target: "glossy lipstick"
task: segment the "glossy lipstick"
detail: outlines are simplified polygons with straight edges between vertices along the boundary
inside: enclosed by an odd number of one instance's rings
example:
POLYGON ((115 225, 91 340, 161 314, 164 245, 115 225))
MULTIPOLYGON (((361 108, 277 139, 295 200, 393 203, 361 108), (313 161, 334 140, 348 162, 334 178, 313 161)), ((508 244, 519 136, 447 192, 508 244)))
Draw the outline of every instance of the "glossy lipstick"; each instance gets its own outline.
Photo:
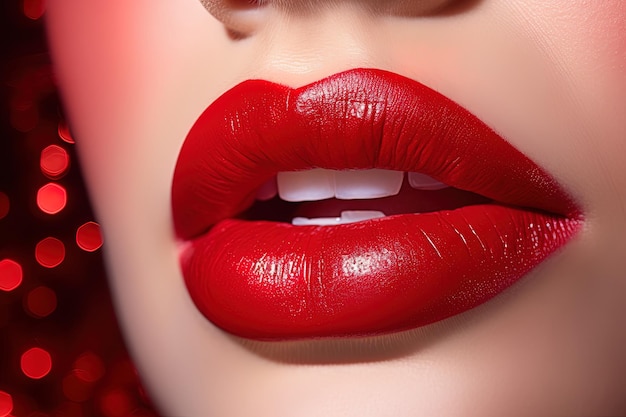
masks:
POLYGON ((187 288, 198 309, 214 324, 233 334, 252 339, 272 340, 373 335, 419 327, 455 315, 482 304, 509 287, 573 237, 583 222, 578 206, 551 176, 460 105, 416 81, 382 70, 353 69, 296 89, 261 80, 246 81, 229 90, 206 109, 189 132, 180 153, 173 180, 172 198, 174 227, 179 238, 188 243, 181 254, 181 265, 187 288), (338 226, 295 226, 281 222, 236 220, 236 216, 251 206, 257 189, 277 172, 319 168, 342 170, 379 168, 423 173, 456 188, 476 193, 494 202, 426 213, 409 213, 338 226))

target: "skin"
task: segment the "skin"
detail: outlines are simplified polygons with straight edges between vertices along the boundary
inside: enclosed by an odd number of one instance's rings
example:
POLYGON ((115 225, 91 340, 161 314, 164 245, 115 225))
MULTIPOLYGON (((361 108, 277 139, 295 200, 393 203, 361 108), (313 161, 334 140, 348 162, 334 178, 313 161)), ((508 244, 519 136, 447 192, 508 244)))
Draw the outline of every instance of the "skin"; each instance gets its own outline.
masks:
POLYGON ((626 412, 626 256, 622 238, 626 232, 626 125, 622 114, 626 105, 626 1, 436 1, 317 1, 314 8, 304 1, 275 1, 257 10, 246 1, 150 0, 121 1, 50 0, 47 4, 50 42, 60 84, 97 217, 103 226, 111 283, 128 344, 154 402, 165 416, 437 416, 622 415, 626 412), (420 81, 462 104, 553 175, 581 203, 587 221, 577 238, 518 284, 489 303, 460 316, 410 332, 365 340, 282 343, 261 343, 237 340, 216 328, 196 311, 185 289, 178 264, 178 245, 173 233, 170 209, 171 178, 181 144, 197 116, 223 92, 245 79, 262 78, 296 87, 352 67, 380 67, 420 81))

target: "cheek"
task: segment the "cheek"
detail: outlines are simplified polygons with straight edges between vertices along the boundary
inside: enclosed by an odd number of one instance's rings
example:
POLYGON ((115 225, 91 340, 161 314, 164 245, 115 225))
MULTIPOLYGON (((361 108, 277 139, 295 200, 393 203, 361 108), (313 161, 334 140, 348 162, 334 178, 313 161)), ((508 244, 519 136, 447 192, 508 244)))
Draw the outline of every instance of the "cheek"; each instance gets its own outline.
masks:
MULTIPOLYGON (((625 149, 623 139, 626 135, 626 128, 623 122, 623 110, 626 104, 626 3, 618 1, 597 2, 560 0, 553 2, 530 1, 524 3, 524 8, 515 5, 507 6, 518 17, 509 19, 540 54, 537 58, 546 61, 553 78, 544 86, 549 95, 544 101, 553 103, 545 111, 541 124, 559 127, 566 135, 555 130, 553 137, 569 147, 560 164, 574 166, 573 160, 579 160, 581 170, 585 175, 578 178, 578 184, 587 184, 587 177, 601 178, 605 181, 616 181, 626 187, 626 172, 621 161, 625 149)), ((606 187, 599 184, 588 184, 592 188, 596 188, 607 194, 606 187)), ((626 194, 621 187, 620 194, 626 194)))
POLYGON ((524 3, 524 10, 514 10, 519 18, 510 20, 513 24, 517 24, 527 40, 531 41, 551 67, 564 89, 562 100, 573 111, 579 110, 585 117, 576 120, 576 124, 589 124, 595 130, 600 126, 614 125, 623 118, 614 111, 623 109, 626 104, 626 28, 624 24, 626 17, 626 3, 617 1, 601 2, 573 1, 542 2, 534 1, 524 3))
POLYGON ((576 36, 578 45, 589 52, 589 58, 603 58, 603 62, 619 65, 623 71, 626 61, 626 26, 624 22, 626 15, 626 3, 619 1, 595 2, 593 3, 579 1, 571 3, 561 2, 568 6, 561 6, 568 11, 568 15, 562 16, 563 24, 567 24, 567 19, 577 22, 569 25, 569 31, 564 31, 564 40, 572 36, 576 36))
MULTIPOLYGON (((579 1, 562 6, 563 12, 550 9, 544 27, 546 38, 553 40, 554 55, 564 64, 563 72, 573 78, 579 77, 580 83, 579 87, 594 92, 605 99, 621 100, 622 105, 626 97, 626 26, 624 22, 626 18, 626 2, 595 2, 591 3, 579 1)), ((609 105, 618 103, 605 103, 609 105)))
MULTIPOLYGON (((111 212, 114 201, 132 202, 142 197, 168 208, 169 186, 176 156, 181 143, 198 114, 219 94, 232 72, 227 70, 227 64, 233 62, 232 53, 219 23, 212 19, 197 0, 155 3, 148 0, 127 1, 87 2, 72 0, 57 0, 50 5, 48 13, 50 39, 58 77, 63 91, 68 113, 96 210, 103 207, 101 215, 111 212)), ((124 212, 114 213, 123 217, 129 216, 127 203, 124 212)))
POLYGON ((568 13, 561 16, 554 25, 547 26, 548 35, 556 39, 554 49, 559 51, 564 75, 571 80, 570 95, 580 110, 572 124, 580 129, 579 133, 578 152, 573 156, 580 159, 580 166, 588 168, 578 182, 589 186, 589 195, 594 195, 593 199, 607 208, 613 207, 612 212, 602 213, 608 217, 610 213, 616 220, 622 218, 626 200, 626 168, 623 163, 623 156, 626 152, 626 125, 623 121, 626 105, 626 2, 596 2, 592 4, 580 1, 570 6, 568 13))

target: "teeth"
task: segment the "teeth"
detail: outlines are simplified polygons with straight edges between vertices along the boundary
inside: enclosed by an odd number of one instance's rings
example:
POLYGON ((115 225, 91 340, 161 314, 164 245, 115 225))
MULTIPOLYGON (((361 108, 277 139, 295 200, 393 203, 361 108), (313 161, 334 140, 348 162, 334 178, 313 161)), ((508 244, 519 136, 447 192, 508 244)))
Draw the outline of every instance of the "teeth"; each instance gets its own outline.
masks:
POLYGON ((431 177, 420 173, 414 172, 408 172, 408 178, 410 186, 415 189, 428 190, 438 190, 450 187, 443 183, 438 181, 431 177))
POLYGON ((402 171, 395 171, 379 169, 373 169, 369 170, 357 170, 335 171, 335 197, 339 199, 349 200, 350 199, 370 199, 391 196, 398 194, 402 185, 404 174, 402 171))
POLYGON ((385 215, 382 211, 370 210, 350 210, 346 211, 341 211, 341 218, 342 222, 347 223, 352 223, 372 219, 376 218, 385 217, 385 215))
POLYGON ((334 183, 334 174, 332 170, 322 169, 318 168, 313 170, 301 171, 279 172, 277 175, 278 193, 281 199, 292 202, 321 200, 334 197, 335 190, 334 183))
POLYGON ((400 171, 382 170, 383 169, 361 170, 337 171, 325 169, 313 169, 308 171, 279 172, 277 176, 278 193, 281 199, 292 202, 305 201, 313 201, 335 197, 339 199, 369 199, 390 196, 398 194, 402 184, 404 173, 400 171))
MULTIPOLYGON (((271 199, 278 194, 282 200, 293 202, 312 201, 334 198, 345 200, 358 199, 371 199, 397 195, 401 188, 404 176, 404 172, 380 169, 360 170, 347 170, 341 171, 318 168, 304 171, 278 172, 277 177, 269 180, 258 190, 257 199, 263 201, 271 199)), ((408 172, 408 182, 412 188, 423 190, 441 190, 449 186, 429 176, 415 172, 408 172)))
POLYGON ((356 210, 352 211, 342 211, 340 217, 309 218, 301 217, 294 217, 291 224, 298 226, 310 225, 325 226, 332 225, 347 224, 376 218, 385 217, 384 213, 380 211, 368 210, 356 210))

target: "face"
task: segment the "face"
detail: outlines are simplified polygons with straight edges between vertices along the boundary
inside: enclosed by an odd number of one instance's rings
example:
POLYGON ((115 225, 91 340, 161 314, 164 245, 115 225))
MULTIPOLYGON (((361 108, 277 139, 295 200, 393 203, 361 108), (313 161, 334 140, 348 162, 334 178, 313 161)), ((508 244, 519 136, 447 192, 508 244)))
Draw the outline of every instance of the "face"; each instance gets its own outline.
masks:
MULTIPOLYGON (((112 1, 53 0, 48 5, 49 37, 58 77, 96 214, 103 228, 111 284, 129 347, 154 402, 167 416, 460 415, 620 415, 626 412, 626 252, 622 237, 626 234, 626 125, 622 114, 626 105, 626 3, 570 1, 318 1, 313 9, 304 1, 251 2, 206 0, 112 1), (466 177, 504 177, 502 188, 515 190, 512 203, 551 211, 556 231, 539 244, 532 240, 534 223, 549 224, 545 217, 533 217, 517 229, 529 247, 500 234, 501 244, 487 243, 491 249, 518 245, 493 265, 480 266, 500 255, 459 262, 460 252, 430 241, 442 259, 456 266, 444 274, 453 281, 467 269, 482 289, 469 291, 470 304, 450 309, 440 306, 460 293, 442 294, 432 272, 422 273, 410 266, 430 258, 419 242, 397 249, 398 224, 386 219, 363 223, 365 234, 376 223, 376 235, 389 237, 371 253, 379 262, 384 251, 396 266, 401 250, 409 266, 385 272, 384 278, 411 292, 406 282, 423 281, 435 289, 430 296, 409 298, 409 312, 393 313, 390 325, 324 315, 312 330, 302 330, 309 322, 294 314, 284 321, 268 300, 299 301, 297 295, 276 296, 285 286, 270 286, 263 305, 252 305, 260 293, 235 271, 245 260, 259 266, 265 253, 284 260, 291 249, 276 250, 254 232, 257 222, 235 224, 252 236, 226 251, 238 259, 217 256, 231 237, 198 246, 195 231, 212 226, 193 219, 188 231, 184 219, 211 216, 214 208, 228 206, 220 222, 250 205, 250 193, 279 171, 309 168, 365 168, 358 164, 343 166, 349 155, 330 164, 251 166, 243 173, 238 157, 219 158, 222 142, 205 144, 212 132, 226 129, 210 120, 235 120, 233 113, 246 118, 243 126, 250 131, 272 117, 258 109, 279 109, 266 103, 285 86, 299 90, 289 93, 303 101, 327 77, 334 81, 349 73, 349 86, 370 82, 382 91, 395 91, 448 110, 463 121, 452 131, 467 135, 467 125, 476 126, 466 148, 459 150, 453 139, 425 143, 446 161, 459 152, 470 162, 458 180, 419 157, 416 164, 428 174, 458 187, 484 194, 466 177), (226 192, 209 176, 206 182, 217 197, 198 214, 187 211, 197 201, 179 184, 204 179, 205 173, 183 173, 201 153, 204 171, 225 174, 226 192), (217 308, 193 287, 196 278, 211 289, 225 306, 217 308), (190 258, 210 259, 217 267, 189 267, 190 258), (405 317, 432 301, 434 313, 405 317), (257 84, 232 89, 244 80, 266 80, 257 84), (245 283, 217 283, 222 275, 245 283), (208 120, 195 123, 210 104, 208 120), (514 196, 537 192, 529 201, 514 196), (511 171, 525 171, 517 182, 511 171), (263 325, 254 320, 269 317, 263 325)), ((340 291, 326 298, 356 312, 353 300, 367 298, 381 275, 369 275, 362 257, 350 271, 366 272, 351 280, 353 299, 340 291)), ((326 226, 319 252, 339 241, 354 262, 355 246, 372 248, 371 238, 347 238, 344 234, 360 226, 326 226), (333 240, 327 230, 343 227, 333 240)), ((286 109, 263 142, 267 150, 291 146, 282 134, 297 124, 286 109)), ((378 322, 395 300, 380 307, 380 297, 398 292, 373 295, 373 321, 378 322)), ((314 131, 339 122, 331 114, 317 119, 314 131)), ((296 143, 330 138, 303 130, 296 143)), ((507 211, 495 220, 497 232, 504 229, 512 213, 507 211)), ((434 227, 431 237, 441 237, 432 220, 420 220, 417 230, 434 227)), ((401 101, 391 117, 396 124, 405 110, 401 101)), ((341 133, 335 133, 333 151, 344 145, 341 133)), ((345 147, 355 146, 356 139, 346 133, 345 147)), ((244 145, 256 138, 241 135, 235 138, 244 145)), ((332 255, 308 254, 326 262, 332 255)), ((330 160, 318 148, 315 158, 330 160)), ((293 228, 284 238, 294 240, 293 228)), ((262 229, 275 237, 276 229, 262 229)))

